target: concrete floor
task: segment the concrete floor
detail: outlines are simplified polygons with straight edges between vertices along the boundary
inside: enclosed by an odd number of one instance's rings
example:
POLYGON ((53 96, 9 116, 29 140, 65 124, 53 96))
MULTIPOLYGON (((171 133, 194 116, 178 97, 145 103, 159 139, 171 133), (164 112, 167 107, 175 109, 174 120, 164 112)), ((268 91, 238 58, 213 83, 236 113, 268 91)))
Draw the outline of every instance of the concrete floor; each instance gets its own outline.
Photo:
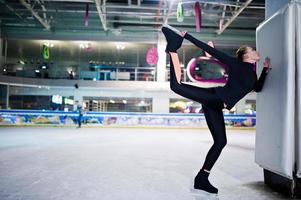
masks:
MULTIPOLYGON (((0 200, 7 200, 93 200, 97 199, 106 200, 196 200, 207 198, 195 197, 190 191, 193 178, 203 163, 207 152, 212 144, 212 139, 208 130, 184 129, 102 128, 42 128, 27 127, 23 128, 0 128, 0 200)), ((218 187, 219 191, 218 200, 246 200, 253 199, 267 200, 290 199, 273 191, 263 183, 263 171, 254 161, 255 131, 227 130, 228 143, 212 170, 209 179, 214 186, 218 187)))

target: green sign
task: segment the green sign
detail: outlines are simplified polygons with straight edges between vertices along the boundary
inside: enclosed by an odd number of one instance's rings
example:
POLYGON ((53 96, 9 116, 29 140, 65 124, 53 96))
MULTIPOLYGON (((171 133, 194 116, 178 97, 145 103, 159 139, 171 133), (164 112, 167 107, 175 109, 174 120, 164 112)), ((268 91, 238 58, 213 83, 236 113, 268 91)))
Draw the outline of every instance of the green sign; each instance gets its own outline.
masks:
POLYGON ((43 58, 47 60, 51 57, 50 56, 49 47, 47 45, 43 44, 42 55, 43 53, 43 58))

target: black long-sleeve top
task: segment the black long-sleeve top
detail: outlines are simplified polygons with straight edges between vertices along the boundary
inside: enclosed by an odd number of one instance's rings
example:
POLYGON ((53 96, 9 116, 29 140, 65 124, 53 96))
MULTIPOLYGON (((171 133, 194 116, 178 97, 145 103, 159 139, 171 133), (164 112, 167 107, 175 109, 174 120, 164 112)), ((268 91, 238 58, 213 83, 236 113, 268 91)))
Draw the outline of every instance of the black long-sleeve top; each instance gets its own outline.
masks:
POLYGON ((228 55, 216 49, 211 47, 205 43, 196 39, 192 36, 190 34, 186 33, 184 37, 185 38, 217 59, 228 66, 228 80, 226 84, 222 87, 216 87, 214 88, 217 94, 220 98, 227 106, 226 108, 230 110, 235 104, 247 94, 253 90, 256 92, 260 92, 262 90, 265 79, 267 73, 266 68, 263 68, 259 79, 257 81, 257 76, 256 71, 253 70, 253 64, 246 62, 241 62, 236 58, 228 55))

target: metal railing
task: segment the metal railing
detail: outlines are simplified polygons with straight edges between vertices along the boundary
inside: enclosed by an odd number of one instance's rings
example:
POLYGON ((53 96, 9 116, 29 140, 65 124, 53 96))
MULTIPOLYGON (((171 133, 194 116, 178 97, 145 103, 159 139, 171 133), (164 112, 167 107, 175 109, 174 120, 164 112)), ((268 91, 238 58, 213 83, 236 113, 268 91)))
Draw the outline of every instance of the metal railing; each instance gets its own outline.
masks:
POLYGON ((103 81, 101 80, 110 81, 108 80, 117 81, 156 81, 156 76, 157 72, 156 67, 123 67, 125 66, 119 67, 112 67, 102 66, 95 69, 78 70, 75 75, 67 71, 56 71, 40 70, 37 72, 34 70, 25 70, 9 71, 5 69, 2 69, 1 72, 4 75, 22 77, 33 78, 56 79, 69 79, 82 80, 86 80, 103 81))

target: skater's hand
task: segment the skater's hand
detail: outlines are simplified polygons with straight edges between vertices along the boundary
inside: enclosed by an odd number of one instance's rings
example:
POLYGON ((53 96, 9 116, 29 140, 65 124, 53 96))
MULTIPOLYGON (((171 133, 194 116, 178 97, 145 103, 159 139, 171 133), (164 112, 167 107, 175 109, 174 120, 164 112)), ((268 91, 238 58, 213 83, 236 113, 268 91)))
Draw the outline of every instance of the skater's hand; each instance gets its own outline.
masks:
POLYGON ((187 31, 182 31, 181 34, 182 38, 183 37, 186 35, 187 31))
POLYGON ((266 73, 267 73, 272 69, 271 64, 270 58, 268 57, 266 57, 264 63, 263 64, 265 69, 266 67, 266 73))

